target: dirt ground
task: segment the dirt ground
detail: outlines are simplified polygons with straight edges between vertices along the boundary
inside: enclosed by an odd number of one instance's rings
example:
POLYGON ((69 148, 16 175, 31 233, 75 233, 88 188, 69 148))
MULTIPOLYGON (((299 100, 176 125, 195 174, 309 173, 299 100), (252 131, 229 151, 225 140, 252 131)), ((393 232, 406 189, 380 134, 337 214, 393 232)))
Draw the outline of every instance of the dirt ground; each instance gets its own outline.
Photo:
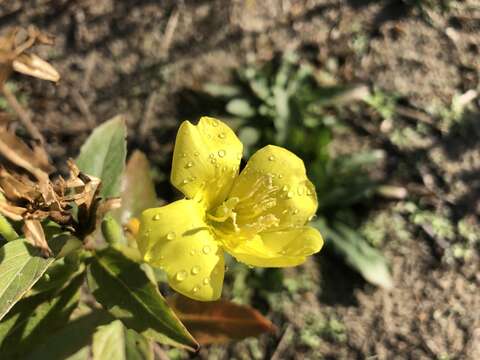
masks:
MULTIPOLYGON (((400 96, 401 109, 390 129, 421 128, 405 147, 389 138, 369 111, 353 114, 350 124, 358 140, 387 151, 387 181, 407 187, 412 198, 437 214, 445 214, 455 224, 462 218, 477 225, 480 206, 480 110, 477 96, 459 121, 447 123, 438 116, 442 109, 450 109, 454 97, 479 89, 480 60, 480 0, 450 1, 450 9, 443 11, 439 2, 428 1, 318 0, 159 1, 151 0, 116 1, 112 0, 14 0, 0 2, 0 32, 10 26, 34 24, 57 37, 55 47, 39 50, 61 72, 62 78, 58 86, 24 77, 15 79, 49 145, 53 160, 59 164, 76 155, 80 146, 95 125, 119 113, 127 114, 130 149, 141 148, 164 174, 168 174, 174 137, 178 123, 187 115, 198 113, 189 100, 189 93, 201 89, 206 82, 226 82, 232 69, 250 61, 268 61, 277 51, 294 50, 318 68, 327 70, 343 83, 363 83, 400 96)), ((266 313, 280 329, 277 337, 265 336, 257 341, 246 341, 226 347, 209 347, 190 357, 228 359, 270 358, 281 359, 480 359, 480 265, 477 245, 470 257, 449 259, 450 247, 457 240, 436 234, 428 223, 415 224, 393 204, 382 201, 376 209, 403 220, 406 236, 401 237, 394 231, 388 233, 382 249, 391 264, 395 285, 391 291, 380 290, 364 282, 336 258, 320 254, 301 268, 286 272, 288 276, 308 275, 314 284, 286 298, 279 308, 265 307, 266 313), (329 319, 329 331, 314 329, 319 319, 329 319), (307 329, 312 329, 314 341, 308 341, 307 329)), ((168 201, 173 195, 166 181, 167 177, 159 178, 158 193, 168 201)), ((185 355, 168 351, 172 357, 185 355)))

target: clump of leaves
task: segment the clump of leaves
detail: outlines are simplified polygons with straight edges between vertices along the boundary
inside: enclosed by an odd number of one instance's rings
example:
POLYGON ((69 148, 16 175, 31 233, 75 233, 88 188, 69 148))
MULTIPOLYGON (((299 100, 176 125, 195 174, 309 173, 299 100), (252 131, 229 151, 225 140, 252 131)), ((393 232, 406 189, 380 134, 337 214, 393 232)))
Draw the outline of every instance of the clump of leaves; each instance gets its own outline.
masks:
MULTIPOLYGON (((353 206, 361 203, 376 193, 379 184, 370 178, 368 168, 377 164, 383 157, 383 152, 375 150, 337 156, 332 156, 331 147, 335 131, 344 127, 340 120, 342 111, 347 105, 359 100, 384 103, 385 101, 370 93, 366 86, 320 85, 313 67, 307 64, 300 63, 296 56, 287 54, 259 67, 249 66, 239 70, 234 75, 233 85, 208 84, 204 89, 211 95, 223 101, 227 115, 239 127, 239 135, 245 145, 248 153, 272 142, 290 149, 305 161, 309 175, 316 187, 319 200, 318 219, 315 223, 327 237, 327 244, 344 256, 347 262, 363 275, 368 280, 375 284, 390 288, 392 282, 385 259, 377 250, 370 246, 357 230, 360 221, 353 210, 353 206)), ((387 113, 391 106, 382 105, 387 113)))

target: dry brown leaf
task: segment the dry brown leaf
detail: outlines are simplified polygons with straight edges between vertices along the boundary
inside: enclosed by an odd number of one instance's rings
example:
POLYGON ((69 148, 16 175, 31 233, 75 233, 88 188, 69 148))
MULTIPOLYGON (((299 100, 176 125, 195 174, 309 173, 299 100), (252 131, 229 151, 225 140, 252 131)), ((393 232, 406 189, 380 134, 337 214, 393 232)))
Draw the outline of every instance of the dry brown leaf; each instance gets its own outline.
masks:
POLYGON ((37 43, 41 44, 52 45, 54 41, 52 37, 40 31, 34 26, 29 26, 25 39, 20 39, 19 34, 25 33, 19 28, 14 28, 9 31, 6 36, 0 37, 0 85, 2 86, 10 75, 13 70, 25 74, 42 79, 57 82, 60 78, 58 72, 47 62, 36 55, 24 53, 37 43))
POLYGON ((55 82, 59 81, 60 77, 59 73, 50 64, 34 54, 22 54, 14 60, 12 65, 14 70, 20 73, 32 76, 40 79, 47 80, 55 82))
POLYGON ((221 300, 209 302, 198 302, 175 293, 175 295, 167 299, 169 304, 200 345, 225 343, 233 339, 241 339, 252 336, 257 336, 266 332, 274 333, 277 329, 273 324, 256 310, 247 306, 239 305, 225 300, 221 300))
POLYGON ((23 231, 26 239, 33 245, 41 249, 42 254, 46 257, 52 256, 54 254, 49 247, 47 242, 45 236, 42 226, 39 220, 25 219, 23 227, 23 231))

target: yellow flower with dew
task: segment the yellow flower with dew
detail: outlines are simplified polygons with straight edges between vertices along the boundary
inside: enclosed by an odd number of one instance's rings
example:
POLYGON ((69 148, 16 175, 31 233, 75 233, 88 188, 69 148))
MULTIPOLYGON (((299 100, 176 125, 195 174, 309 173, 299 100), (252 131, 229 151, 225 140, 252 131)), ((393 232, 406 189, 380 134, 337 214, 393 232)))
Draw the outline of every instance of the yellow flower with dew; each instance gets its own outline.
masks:
POLYGON ((251 266, 264 267, 286 267, 299 265, 305 261, 306 257, 319 251, 324 243, 319 231, 305 225, 315 213, 318 205, 314 186, 308 179, 303 161, 285 148, 270 145, 256 151, 239 175, 239 167, 243 151, 243 145, 232 130, 224 123, 214 118, 202 117, 196 126, 187 121, 181 124, 177 136, 174 150, 171 183, 184 194, 185 198, 162 207, 145 210, 140 217, 140 227, 137 239, 140 250, 146 262, 165 271, 171 287, 184 295, 197 300, 205 301, 214 300, 220 297, 224 276, 224 250, 240 261, 251 266))

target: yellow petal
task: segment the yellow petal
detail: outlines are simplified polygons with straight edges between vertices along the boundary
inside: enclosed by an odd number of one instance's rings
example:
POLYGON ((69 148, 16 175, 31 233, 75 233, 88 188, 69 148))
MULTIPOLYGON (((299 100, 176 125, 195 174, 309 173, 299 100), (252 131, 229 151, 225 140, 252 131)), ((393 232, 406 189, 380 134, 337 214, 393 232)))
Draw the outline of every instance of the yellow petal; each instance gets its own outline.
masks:
POLYGON ((315 229, 311 227, 304 227, 291 230, 268 232, 260 234, 249 240, 242 242, 238 246, 227 249, 237 260, 252 266, 263 267, 287 267, 299 265, 305 261, 307 256, 317 253, 323 245, 323 240, 319 232, 315 229))
POLYGON ((140 228, 137 241, 144 260, 153 266, 161 268, 166 272, 170 286, 177 291, 188 297, 202 301, 214 300, 220 298, 224 275, 224 259, 222 249, 218 245, 208 227, 204 222, 205 210, 200 204, 193 200, 184 199, 159 208, 145 209, 140 218, 140 228))
POLYGON ((227 125, 220 121, 209 117, 202 117, 196 126, 187 121, 182 123, 177 134, 173 158, 171 181, 173 185, 189 198, 197 197, 202 198, 209 208, 217 206, 224 201, 237 174, 243 150, 243 146, 235 134, 227 125))
POLYGON ((308 179, 303 161, 290 151, 280 147, 269 145, 257 151, 250 159, 245 167, 235 181, 229 198, 237 197, 240 201, 235 210, 237 214, 237 223, 240 228, 256 227, 263 231, 262 226, 257 226, 259 221, 263 221, 269 231, 284 229, 294 226, 303 226, 315 214, 318 204, 314 186, 308 179))

